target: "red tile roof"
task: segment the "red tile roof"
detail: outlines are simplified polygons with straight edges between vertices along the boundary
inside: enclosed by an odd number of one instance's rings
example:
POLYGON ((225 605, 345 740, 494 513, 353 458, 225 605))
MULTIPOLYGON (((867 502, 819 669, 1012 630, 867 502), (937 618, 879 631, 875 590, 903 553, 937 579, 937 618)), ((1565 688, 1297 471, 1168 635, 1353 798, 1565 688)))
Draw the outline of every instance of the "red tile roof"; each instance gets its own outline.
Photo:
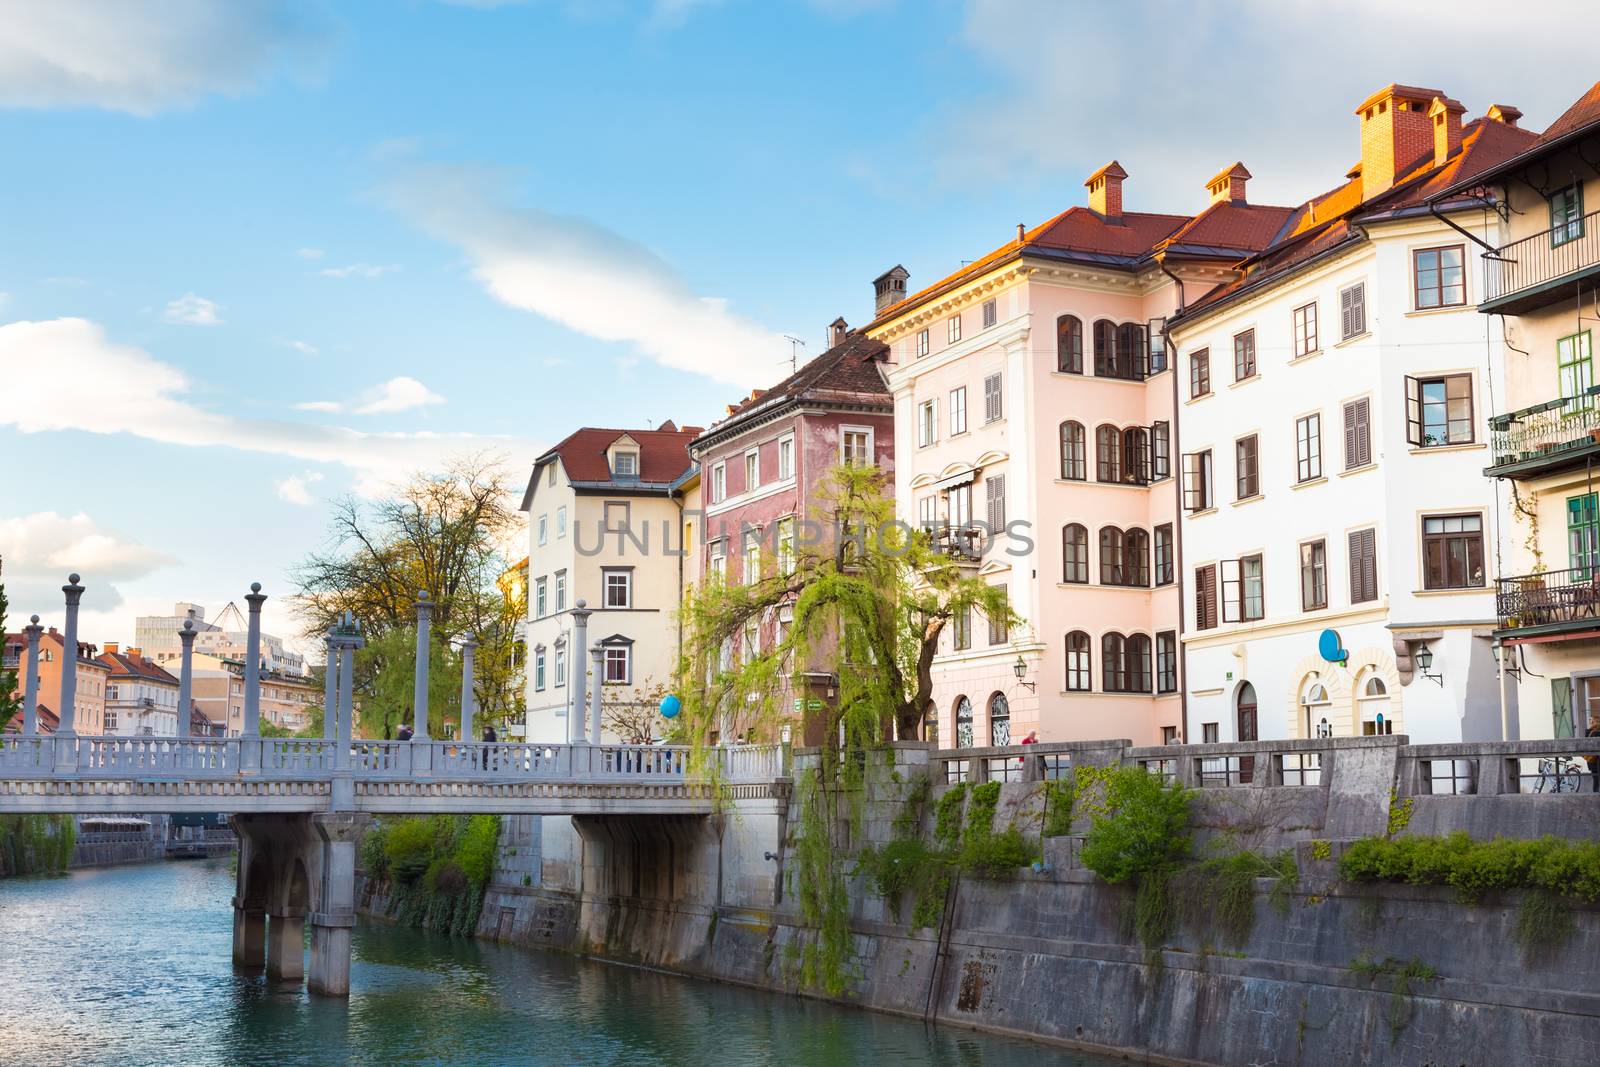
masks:
MULTIPOLYGON (((36 717, 37 730, 39 734, 54 734, 59 727, 59 716, 43 703, 37 703, 36 708, 36 717)), ((6 723, 3 733, 8 734, 20 734, 24 726, 24 716, 20 710, 6 723)))
POLYGON ((98 660, 110 669, 112 678, 131 677, 174 686, 179 685, 179 679, 154 662, 141 655, 135 656, 123 651, 101 653, 98 660))
POLYGON ((1576 101, 1543 132, 1536 147, 1540 147, 1583 130, 1600 122, 1600 82, 1596 82, 1587 92, 1576 101))
MULTIPOLYGON (((1516 152, 1500 160, 1465 171, 1457 175, 1444 187, 1430 194, 1435 200, 1455 194, 1474 184, 1515 171, 1564 141, 1600 127, 1600 82, 1596 82, 1541 134, 1535 136, 1529 131, 1514 128, 1512 132, 1528 139, 1516 152)), ((1509 129, 1502 124, 1477 120, 1485 125, 1509 129)))
POLYGON ((647 430, 588 427, 579 429, 549 450, 535 462, 536 471, 558 456, 569 480, 576 482, 613 482, 606 451, 612 444, 625 434, 639 444, 639 478, 615 483, 622 487, 637 483, 670 483, 690 467, 688 445, 698 433, 697 427, 674 428, 670 429, 647 430))

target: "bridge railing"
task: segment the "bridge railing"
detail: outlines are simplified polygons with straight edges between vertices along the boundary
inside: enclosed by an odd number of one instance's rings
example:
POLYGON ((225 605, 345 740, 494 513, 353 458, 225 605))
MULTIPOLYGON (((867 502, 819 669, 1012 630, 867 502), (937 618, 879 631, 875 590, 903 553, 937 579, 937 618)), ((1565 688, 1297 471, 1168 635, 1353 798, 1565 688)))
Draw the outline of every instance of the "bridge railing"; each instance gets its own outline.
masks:
POLYGON ((332 771, 335 765, 336 743, 322 740, 272 739, 264 741, 263 770, 268 773, 301 774, 332 771))
POLYGON ((155 775, 165 777, 217 777, 235 774, 239 766, 239 745, 237 741, 218 739, 189 739, 146 737, 86 737, 77 739, 77 766, 80 773, 86 772, 109 777, 138 777, 155 775))
POLYGON ((412 742, 398 741, 356 740, 351 743, 351 770, 353 775, 359 777, 405 777, 411 775, 411 762, 412 742))
POLYGON ((48 736, 15 736, 5 735, 0 737, 0 771, 29 776, 48 773, 54 757, 54 749, 48 736))

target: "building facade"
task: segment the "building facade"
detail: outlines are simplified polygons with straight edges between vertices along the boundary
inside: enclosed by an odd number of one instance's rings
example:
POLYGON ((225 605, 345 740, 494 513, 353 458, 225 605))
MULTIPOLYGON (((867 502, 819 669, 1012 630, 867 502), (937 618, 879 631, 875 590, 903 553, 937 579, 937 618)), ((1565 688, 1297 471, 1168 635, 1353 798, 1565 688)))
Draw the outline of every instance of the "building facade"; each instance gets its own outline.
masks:
POLYGON ((1595 336, 1600 326, 1600 209, 1600 84, 1594 85, 1527 148, 1497 166, 1456 183, 1451 196, 1469 196, 1497 209, 1490 217, 1499 232, 1470 275, 1482 285, 1474 295, 1494 337, 1503 337, 1504 384, 1490 426, 1484 472, 1497 483, 1500 502, 1495 637, 1503 651, 1501 685, 1513 738, 1582 737, 1590 717, 1600 706, 1600 473, 1600 404, 1593 364, 1595 336))
POLYGON ((1499 738, 1502 722, 1492 639, 1496 564, 1488 534, 1495 503, 1481 476, 1488 452, 1486 413, 1496 389, 1499 343, 1474 311, 1481 283, 1466 267, 1467 250, 1498 231, 1492 213, 1470 197, 1435 198, 1451 183, 1514 155, 1533 139, 1505 108, 1464 124, 1462 106, 1438 90, 1391 84, 1357 107, 1362 161, 1331 191, 1297 207, 1269 247, 1244 262, 1232 281, 1209 292, 1195 292, 1167 329, 1178 358, 1185 666, 1188 737, 1196 742, 1406 733, 1419 743, 1499 738))
MULTIPOLYGON (((108 667, 99 660, 97 646, 80 641, 76 667, 75 732, 80 735, 98 735, 104 732, 108 667)), ((56 628, 50 627, 40 635, 38 674, 39 683, 38 706, 41 732, 54 732, 59 722, 58 708, 65 655, 63 637, 56 628)), ((24 662, 27 647, 25 634, 20 633, 4 634, 3 662, 6 669, 18 671, 18 698, 22 697, 24 662)), ((8 727, 21 730, 22 718, 19 713, 8 727)))
POLYGON ((132 647, 122 651, 118 643, 108 642, 98 660, 107 667, 104 733, 109 736, 176 736, 178 732, 179 696, 179 679, 145 656, 140 648, 132 647))
MULTIPOLYGON (((237 659, 226 659, 215 655, 195 653, 192 657, 192 701, 197 717, 192 717, 195 735, 238 736, 243 732, 244 704, 244 661, 237 659)), ((312 724, 314 710, 321 706, 324 690, 307 676, 264 669, 260 674, 260 709, 262 722, 297 734, 312 724)))
POLYGON ((1174 473, 1176 385, 1162 334, 1164 319, 1178 308, 1180 286, 1214 287, 1228 265, 1268 243, 1289 211, 1247 203, 1243 166, 1227 167, 1209 183, 1198 215, 1127 212, 1123 202, 1124 169, 1114 161, 1087 179, 1088 207, 1072 207, 909 298, 902 267, 875 280, 877 317, 866 331, 892 349, 889 378, 895 404, 896 498, 901 519, 936 531, 940 544, 994 584, 1002 585, 1021 624, 1008 630, 979 618, 958 619, 941 638, 924 735, 947 747, 1004 744, 1037 730, 1044 741, 1123 736, 1151 744, 1180 737, 1177 557, 1178 490, 1174 473))
MULTIPOLYGON (((193 651, 228 659, 243 659, 246 650, 248 625, 244 613, 232 602, 226 605, 215 621, 207 621, 205 607, 192 603, 175 603, 173 614, 166 616, 140 616, 135 621, 135 644, 155 663, 166 666, 177 663, 181 657, 181 642, 178 636, 185 621, 191 621, 197 634, 193 651)), ((286 646, 282 638, 263 632, 260 636, 260 648, 264 667, 272 671, 295 675, 307 674, 304 657, 286 646)))
POLYGON ((528 612, 526 631, 527 739, 559 743, 572 737, 569 710, 574 672, 584 671, 593 685, 589 650, 575 647, 571 611, 583 599, 590 611, 587 640, 606 649, 600 682, 608 687, 607 701, 646 702, 658 688, 670 685, 677 663, 677 616, 683 584, 682 513, 673 486, 689 468, 688 443, 701 432, 699 427, 678 428, 670 421, 653 430, 582 428, 537 459, 520 508, 529 515, 528 612))

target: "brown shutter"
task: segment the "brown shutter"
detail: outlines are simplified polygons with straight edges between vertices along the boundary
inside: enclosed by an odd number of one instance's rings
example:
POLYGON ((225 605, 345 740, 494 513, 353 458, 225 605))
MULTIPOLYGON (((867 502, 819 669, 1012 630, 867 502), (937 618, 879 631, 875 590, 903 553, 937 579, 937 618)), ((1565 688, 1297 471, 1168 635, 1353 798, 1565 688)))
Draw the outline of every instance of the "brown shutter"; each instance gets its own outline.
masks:
POLYGON ((1407 442, 1414 446, 1421 446, 1423 442, 1423 421, 1420 382, 1416 377, 1405 376, 1405 401, 1407 442))
POLYGON ((1368 602, 1377 599, 1375 536, 1374 528, 1349 533, 1350 581, 1351 603, 1368 602))
POLYGON ((1345 469, 1353 469, 1371 463, 1371 447, 1369 418, 1370 412, 1369 399, 1363 398, 1344 404, 1345 469))
POLYGON ((1209 564, 1196 569, 1196 629, 1213 629, 1217 625, 1216 564, 1209 564))

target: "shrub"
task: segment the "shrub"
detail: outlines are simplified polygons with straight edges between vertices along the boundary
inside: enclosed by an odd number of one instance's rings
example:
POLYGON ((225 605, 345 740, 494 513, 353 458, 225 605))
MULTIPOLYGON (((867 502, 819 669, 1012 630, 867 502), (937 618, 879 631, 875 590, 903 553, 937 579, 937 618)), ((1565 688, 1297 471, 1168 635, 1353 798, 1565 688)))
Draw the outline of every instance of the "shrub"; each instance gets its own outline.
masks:
POLYGON ((377 819, 363 837, 360 856, 362 868, 368 877, 376 881, 386 880, 389 874, 388 860, 386 850, 388 830, 388 823, 377 819))
POLYGON ((935 841, 945 848, 954 848, 959 840, 961 832, 961 815, 968 788, 967 782, 952 785, 939 799, 935 808, 935 841))
POLYGON ((901 921, 903 893, 915 892, 913 926, 936 926, 942 913, 944 897, 949 877, 948 864, 944 856, 916 837, 902 837, 888 843, 880 849, 866 848, 858 857, 856 873, 870 877, 878 894, 885 899, 895 922, 901 921))
POLYGON ((1045 783, 1044 792, 1045 807, 1042 826, 1042 836, 1047 837, 1065 836, 1071 833, 1077 789, 1076 774, 1070 773, 1065 777, 1045 783))
POLYGON ((475 886, 481 887, 487 884, 493 872, 500 827, 499 817, 491 815, 478 815, 469 818, 456 849, 455 861, 467 880, 475 886))
POLYGON ((1116 769, 1107 779, 1106 804, 1111 814, 1095 816, 1081 855, 1083 864, 1109 883, 1119 883, 1158 873, 1171 873, 1190 853, 1189 821, 1191 796, 1181 784, 1162 785, 1160 779, 1137 767, 1116 769))
POLYGON ((409 818, 398 821, 389 828, 384 847, 388 870, 397 881, 404 883, 414 882, 426 872, 433 858, 435 843, 434 827, 429 819, 409 818))
POLYGON ((1019 868, 1030 865, 1037 857, 1037 852, 1031 847, 1018 828, 1013 825, 997 834, 992 832, 968 838, 961 849, 960 862, 963 869, 981 877, 999 877, 1007 875, 1019 868))

